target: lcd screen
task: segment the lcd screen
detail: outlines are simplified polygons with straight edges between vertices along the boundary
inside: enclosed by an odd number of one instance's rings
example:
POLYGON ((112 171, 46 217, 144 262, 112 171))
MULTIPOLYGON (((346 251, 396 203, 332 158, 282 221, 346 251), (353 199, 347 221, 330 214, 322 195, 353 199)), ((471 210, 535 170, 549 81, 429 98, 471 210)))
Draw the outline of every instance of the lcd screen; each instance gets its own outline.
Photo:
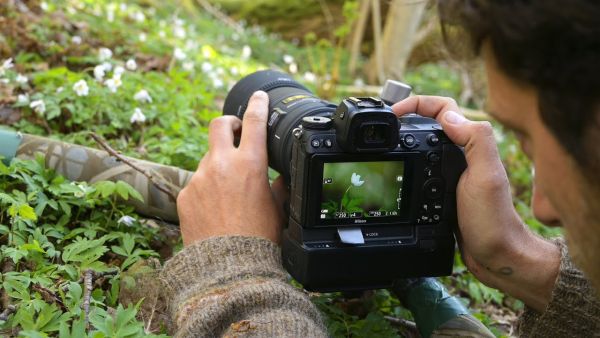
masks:
POLYGON ((320 218, 324 220, 333 219, 368 218, 398 216, 401 209, 404 172, 404 161, 378 161, 376 162, 350 162, 324 163, 321 202, 320 218))

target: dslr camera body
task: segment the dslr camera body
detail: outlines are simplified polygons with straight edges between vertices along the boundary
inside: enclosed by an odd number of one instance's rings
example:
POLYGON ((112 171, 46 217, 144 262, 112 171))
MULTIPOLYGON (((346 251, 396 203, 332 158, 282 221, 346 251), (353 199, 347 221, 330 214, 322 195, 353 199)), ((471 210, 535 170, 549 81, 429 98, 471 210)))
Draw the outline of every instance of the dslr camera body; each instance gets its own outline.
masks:
POLYGON ((455 247, 453 231, 457 225, 455 188, 466 164, 462 149, 452 143, 435 120, 412 114, 398 119, 389 106, 408 96, 411 87, 388 80, 380 98, 346 98, 338 105, 322 100, 284 73, 268 70, 251 74, 241 80, 232 88, 225 101, 224 113, 242 117, 253 91, 262 90, 269 94, 268 146, 269 164, 283 176, 290 189, 289 222, 283 232, 282 253, 283 264, 290 274, 309 291, 348 291, 391 287, 399 278, 449 275, 452 271, 455 247))

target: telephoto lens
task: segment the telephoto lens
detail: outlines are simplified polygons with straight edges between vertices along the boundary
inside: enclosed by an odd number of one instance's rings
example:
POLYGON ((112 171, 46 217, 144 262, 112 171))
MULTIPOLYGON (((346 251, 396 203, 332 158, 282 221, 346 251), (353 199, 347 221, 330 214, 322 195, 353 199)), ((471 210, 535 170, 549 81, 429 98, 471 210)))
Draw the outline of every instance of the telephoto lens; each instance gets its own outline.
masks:
POLYGON ((290 179, 290 163, 292 151, 293 137, 292 133, 293 129, 300 125, 303 118, 309 116, 319 116, 330 117, 336 109, 336 105, 317 97, 305 87, 286 74, 278 71, 270 70, 263 70, 248 75, 235 84, 226 97, 223 109, 223 115, 234 115, 242 119, 250 97, 255 91, 264 91, 268 94, 269 100, 268 136, 268 151, 269 165, 283 176, 288 184, 290 179))

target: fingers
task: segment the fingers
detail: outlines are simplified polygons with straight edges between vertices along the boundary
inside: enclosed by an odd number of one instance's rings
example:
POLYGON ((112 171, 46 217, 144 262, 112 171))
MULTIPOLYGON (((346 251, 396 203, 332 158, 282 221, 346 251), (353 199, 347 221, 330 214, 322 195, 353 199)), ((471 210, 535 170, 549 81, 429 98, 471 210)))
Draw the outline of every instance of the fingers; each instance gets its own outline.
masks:
POLYGON ((392 110, 399 116, 409 113, 416 113, 420 115, 436 119, 439 121, 440 113, 447 111, 454 111, 458 113, 459 109, 458 105, 454 99, 446 97, 434 96, 412 96, 393 105, 392 110))
MULTIPOLYGON (((413 96, 399 102, 392 106, 392 110, 399 116, 409 113, 416 113, 420 115, 436 119, 452 142, 465 148, 465 153, 468 165, 474 173, 480 174, 488 177, 501 176, 505 176, 504 170, 500 162, 492 127, 489 122, 474 122, 467 119, 460 113, 458 105, 454 99, 445 97, 431 96, 413 96)), ((502 179, 496 179, 499 183, 502 179)))
POLYGON ((240 149, 248 149, 257 152, 257 156, 262 154, 266 159, 267 139, 267 130, 268 108, 269 99, 266 93, 261 91, 256 91, 251 97, 249 101, 248 106, 244 114, 243 119, 242 132, 240 144, 240 149))
POLYGON ((453 111, 445 111, 438 120, 439 120, 446 135, 456 144, 464 147, 468 165, 473 169, 473 171, 482 175, 491 175, 496 173, 505 175, 504 169, 500 161, 493 130, 491 123, 486 121, 478 122, 470 121, 460 114, 453 111))
POLYGON ((219 153, 234 148, 234 135, 242 126, 242 122, 235 116, 227 115, 229 116, 222 116, 214 119, 210 122, 209 129, 209 150, 215 153, 219 153))

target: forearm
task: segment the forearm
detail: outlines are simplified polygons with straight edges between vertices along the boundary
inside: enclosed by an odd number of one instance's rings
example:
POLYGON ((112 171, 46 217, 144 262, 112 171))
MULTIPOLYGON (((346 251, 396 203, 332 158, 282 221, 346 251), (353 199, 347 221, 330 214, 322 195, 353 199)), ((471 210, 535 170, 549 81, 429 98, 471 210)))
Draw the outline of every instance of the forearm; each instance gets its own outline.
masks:
POLYGON ((228 237, 214 237, 193 244, 168 261, 160 276, 164 286, 177 336, 221 336, 225 335, 280 336, 327 336, 318 311, 306 295, 286 282, 287 276, 281 265, 279 248, 269 240, 251 237, 230 236, 228 237))
POLYGON ((510 249, 504 254, 499 254, 486 269, 484 279, 487 284, 500 290, 522 301, 528 306, 539 311, 543 311, 549 303, 559 270, 561 260, 560 247, 556 244, 540 237, 526 230, 525 234, 514 239, 510 249))

